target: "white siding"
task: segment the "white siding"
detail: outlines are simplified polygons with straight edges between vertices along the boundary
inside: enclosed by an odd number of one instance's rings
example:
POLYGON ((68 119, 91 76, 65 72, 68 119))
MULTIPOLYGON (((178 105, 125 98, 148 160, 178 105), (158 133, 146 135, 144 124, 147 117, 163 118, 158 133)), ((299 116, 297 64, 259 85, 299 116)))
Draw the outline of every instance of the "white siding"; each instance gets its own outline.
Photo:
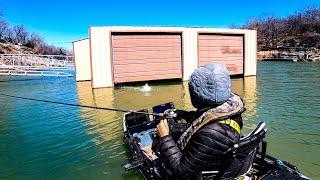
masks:
POLYGON ((257 67, 257 32, 254 30, 247 30, 246 34, 245 35, 245 59, 244 64, 245 62, 244 71, 244 76, 254 76, 256 75, 257 67))
POLYGON ((110 50, 110 37, 109 32, 107 28, 99 27, 91 27, 90 30, 90 41, 91 59, 92 81, 92 88, 110 87, 113 86, 112 77, 112 70, 110 50))
POLYGON ((75 62, 76 70, 76 80, 79 81, 84 81, 91 80, 91 71, 90 56, 89 43, 89 39, 83 39, 85 40, 81 40, 73 42, 73 49, 75 62))
POLYGON ((194 30, 190 28, 191 29, 188 29, 184 30, 183 35, 183 42, 182 40, 183 46, 183 80, 186 81, 187 81, 194 70, 195 69, 197 68, 197 57, 198 59, 197 50, 197 31, 194 30))

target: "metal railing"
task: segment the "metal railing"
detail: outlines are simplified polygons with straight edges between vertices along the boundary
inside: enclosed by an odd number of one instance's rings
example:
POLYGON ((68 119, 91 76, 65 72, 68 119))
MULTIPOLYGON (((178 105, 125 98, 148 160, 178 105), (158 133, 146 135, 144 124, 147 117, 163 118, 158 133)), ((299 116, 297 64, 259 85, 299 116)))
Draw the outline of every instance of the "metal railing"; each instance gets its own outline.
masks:
POLYGON ((73 56, 53 55, 45 55, 23 54, 0 54, 0 75, 4 75, 27 76, 74 76, 65 72, 60 72, 63 71, 74 70, 74 60, 73 56))

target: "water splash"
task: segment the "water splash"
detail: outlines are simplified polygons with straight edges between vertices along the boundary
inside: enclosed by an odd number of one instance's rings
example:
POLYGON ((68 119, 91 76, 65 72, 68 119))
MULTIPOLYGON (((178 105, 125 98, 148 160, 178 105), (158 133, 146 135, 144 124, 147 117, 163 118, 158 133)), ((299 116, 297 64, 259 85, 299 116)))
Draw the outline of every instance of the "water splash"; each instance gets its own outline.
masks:
POLYGON ((147 82, 144 86, 143 85, 141 89, 140 87, 140 91, 144 92, 148 92, 151 91, 151 88, 148 84, 147 82))

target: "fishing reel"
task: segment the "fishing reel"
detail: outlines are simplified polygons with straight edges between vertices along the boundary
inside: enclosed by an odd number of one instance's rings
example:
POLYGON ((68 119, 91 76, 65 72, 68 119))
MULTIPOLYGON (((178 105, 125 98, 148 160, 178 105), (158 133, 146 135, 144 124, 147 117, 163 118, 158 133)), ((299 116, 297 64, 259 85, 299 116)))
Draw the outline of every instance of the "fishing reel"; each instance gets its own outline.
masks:
POLYGON ((171 136, 172 135, 174 139, 178 139, 181 135, 187 128, 187 125, 188 124, 179 122, 175 119, 177 119, 177 116, 176 109, 168 109, 161 113, 160 116, 158 124, 160 121, 161 120, 166 119, 168 123, 169 128, 169 132, 171 136))
POLYGON ((164 111, 163 116, 165 119, 172 119, 176 117, 177 117, 177 115, 175 111, 175 109, 168 109, 164 111))
POLYGON ((177 113, 175 111, 177 110, 173 109, 168 109, 166 110, 162 113, 159 115, 163 118, 161 119, 173 120, 176 116, 177 118, 177 113))
POLYGON ((177 110, 173 109, 169 109, 165 110, 162 114, 161 112, 160 116, 161 117, 160 120, 166 119, 168 123, 170 131, 171 133, 172 131, 174 126, 178 124, 178 122, 176 122, 174 118, 178 117, 177 116, 176 112, 175 111, 177 110))
MULTIPOLYGON (((169 133, 173 138, 175 141, 178 140, 187 127, 185 124, 182 124, 175 120, 176 117, 177 119, 177 114, 175 109, 168 109, 161 113, 158 119, 156 120, 158 121, 157 124, 161 122, 159 121, 166 119, 168 123, 169 129, 169 133)), ((152 149, 158 157, 160 157, 162 156, 160 152, 161 152, 160 141, 160 137, 157 132, 156 134, 153 134, 153 138, 152 149)))

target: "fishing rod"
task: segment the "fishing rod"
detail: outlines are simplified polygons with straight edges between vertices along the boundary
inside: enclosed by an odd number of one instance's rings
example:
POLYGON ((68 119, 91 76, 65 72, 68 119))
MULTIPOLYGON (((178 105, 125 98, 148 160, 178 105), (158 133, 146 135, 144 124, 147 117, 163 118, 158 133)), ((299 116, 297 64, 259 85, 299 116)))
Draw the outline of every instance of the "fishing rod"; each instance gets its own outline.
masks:
POLYGON ((103 107, 92 106, 86 105, 74 104, 70 103, 66 103, 55 101, 54 101, 39 99, 25 97, 17 96, 1 93, 0 94, 2 96, 4 96, 12 98, 27 100, 40 102, 56 104, 68 106, 79 107, 94 109, 103 110, 114 111, 118 112, 133 113, 138 114, 153 115, 162 117, 165 115, 162 113, 150 113, 139 111, 133 110, 119 109, 103 107))

